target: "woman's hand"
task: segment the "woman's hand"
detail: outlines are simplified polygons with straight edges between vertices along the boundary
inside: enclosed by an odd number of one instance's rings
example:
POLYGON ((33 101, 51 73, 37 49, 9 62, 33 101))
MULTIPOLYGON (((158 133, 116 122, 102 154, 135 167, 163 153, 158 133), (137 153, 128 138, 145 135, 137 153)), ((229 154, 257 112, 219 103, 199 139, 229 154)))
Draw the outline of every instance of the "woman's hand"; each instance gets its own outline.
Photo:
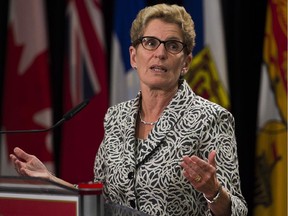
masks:
POLYGON ((196 156, 190 156, 192 157, 184 156, 183 158, 183 162, 181 162, 181 165, 184 169, 184 175, 187 179, 193 186, 198 191, 203 193, 208 198, 213 198, 217 192, 219 188, 220 184, 217 179, 216 174, 216 163, 215 161, 216 153, 215 151, 211 151, 210 155, 209 153, 208 161, 205 161, 196 156))
POLYGON ((52 180, 53 176, 48 170, 42 162, 35 156, 27 153, 21 149, 17 147, 14 150, 14 154, 10 154, 10 158, 13 163, 16 170, 20 175, 24 176, 39 177, 46 178, 52 180))
POLYGON ((210 200, 209 205, 208 203, 210 209, 213 213, 213 215, 220 215, 222 216, 231 215, 231 202, 230 197, 227 191, 222 187, 221 187, 220 183, 217 178, 216 173, 216 163, 215 159, 216 155, 216 151, 211 151, 208 157, 208 161, 203 160, 196 156, 190 156, 192 157, 184 156, 183 158, 183 162, 181 162, 181 165, 184 169, 184 175, 197 191, 201 192, 205 195, 206 199, 210 200))

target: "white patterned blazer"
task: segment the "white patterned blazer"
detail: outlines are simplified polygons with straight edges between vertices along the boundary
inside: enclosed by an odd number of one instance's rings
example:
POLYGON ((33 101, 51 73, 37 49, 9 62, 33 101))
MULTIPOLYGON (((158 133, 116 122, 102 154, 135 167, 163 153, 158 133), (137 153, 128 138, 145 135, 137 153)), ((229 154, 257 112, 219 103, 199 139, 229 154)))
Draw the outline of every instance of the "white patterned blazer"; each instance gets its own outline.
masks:
POLYGON ((203 159, 207 159, 209 154, 213 149, 217 151, 216 159, 217 169, 217 176, 219 180, 229 193, 232 201, 232 215, 247 215, 247 208, 246 203, 241 193, 238 166, 237 148, 234 131, 234 119, 230 112, 218 105, 196 95, 189 86, 184 79, 178 91, 163 112, 159 120, 154 126, 147 139, 139 140, 134 136, 141 97, 141 91, 135 99, 124 102, 109 108, 106 114, 104 122, 105 134, 96 156, 94 170, 95 177, 94 181, 104 183, 104 199, 122 205, 137 209, 150 215, 194 215, 211 215, 207 203, 202 193, 195 190, 182 174, 183 170, 179 164, 184 155, 196 155, 203 159))

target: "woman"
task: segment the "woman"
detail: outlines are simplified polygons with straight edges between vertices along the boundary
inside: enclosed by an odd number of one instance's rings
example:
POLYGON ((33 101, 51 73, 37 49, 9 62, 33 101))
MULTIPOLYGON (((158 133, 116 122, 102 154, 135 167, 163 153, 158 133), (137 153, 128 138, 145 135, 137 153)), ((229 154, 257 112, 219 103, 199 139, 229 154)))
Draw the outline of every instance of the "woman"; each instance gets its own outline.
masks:
MULTIPOLYGON (((140 92, 135 99, 118 104, 109 108, 104 121, 105 135, 97 154, 94 168, 95 182, 103 182, 105 200, 137 209, 151 215, 247 215, 246 203, 241 193, 236 144, 234 132, 234 120, 232 116, 227 110, 196 95, 182 78, 187 72, 189 63, 192 59, 192 51, 195 44, 194 24, 190 16, 183 7, 175 5, 158 4, 141 10, 132 24, 131 33, 132 44, 129 49, 131 66, 136 69, 140 80, 140 92)), ((20 175, 41 176, 66 185, 73 186, 52 175, 35 156, 31 156, 17 147, 11 157, 20 175)))

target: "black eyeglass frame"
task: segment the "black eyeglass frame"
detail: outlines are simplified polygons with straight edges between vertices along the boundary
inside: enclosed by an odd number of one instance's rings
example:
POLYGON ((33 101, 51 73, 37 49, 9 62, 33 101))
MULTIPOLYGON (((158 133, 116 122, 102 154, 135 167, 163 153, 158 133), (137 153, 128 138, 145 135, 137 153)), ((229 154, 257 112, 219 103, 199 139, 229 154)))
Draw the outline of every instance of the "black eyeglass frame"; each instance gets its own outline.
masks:
POLYGON ((155 37, 151 36, 145 36, 141 37, 136 40, 131 44, 135 47, 139 44, 141 44, 143 48, 149 51, 153 51, 156 50, 163 42, 166 51, 172 54, 177 54, 184 50, 184 47, 185 49, 187 45, 184 43, 180 41, 171 39, 172 40, 169 40, 163 41, 155 37), (154 39, 159 42, 158 46, 154 48, 150 49, 144 46, 143 43, 144 42, 143 39, 154 39), (179 51, 173 52, 170 51, 172 50, 167 49, 166 44, 170 42, 174 42, 182 45, 182 47, 179 51))

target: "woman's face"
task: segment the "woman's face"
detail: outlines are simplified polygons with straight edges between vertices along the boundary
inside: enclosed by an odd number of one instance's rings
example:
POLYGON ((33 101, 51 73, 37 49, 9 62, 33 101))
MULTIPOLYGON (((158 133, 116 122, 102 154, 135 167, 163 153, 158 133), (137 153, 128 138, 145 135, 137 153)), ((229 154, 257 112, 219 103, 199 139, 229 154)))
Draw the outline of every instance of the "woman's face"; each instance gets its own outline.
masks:
MULTIPOLYGON (((175 89, 176 85, 177 87, 180 74, 184 75, 187 72, 188 66, 192 58, 192 54, 185 55, 183 50, 177 54, 172 54, 168 52, 165 48, 162 42, 159 47, 153 51, 145 49, 140 43, 136 48, 131 46, 129 50, 130 52, 130 58, 131 66, 136 67, 139 76, 141 88, 148 88, 152 90, 168 90, 175 89)), ((181 31, 177 24, 165 22, 159 19, 152 19, 148 24, 144 31, 143 37, 147 36, 151 36, 160 39, 161 41, 174 40, 183 41, 181 31)))

